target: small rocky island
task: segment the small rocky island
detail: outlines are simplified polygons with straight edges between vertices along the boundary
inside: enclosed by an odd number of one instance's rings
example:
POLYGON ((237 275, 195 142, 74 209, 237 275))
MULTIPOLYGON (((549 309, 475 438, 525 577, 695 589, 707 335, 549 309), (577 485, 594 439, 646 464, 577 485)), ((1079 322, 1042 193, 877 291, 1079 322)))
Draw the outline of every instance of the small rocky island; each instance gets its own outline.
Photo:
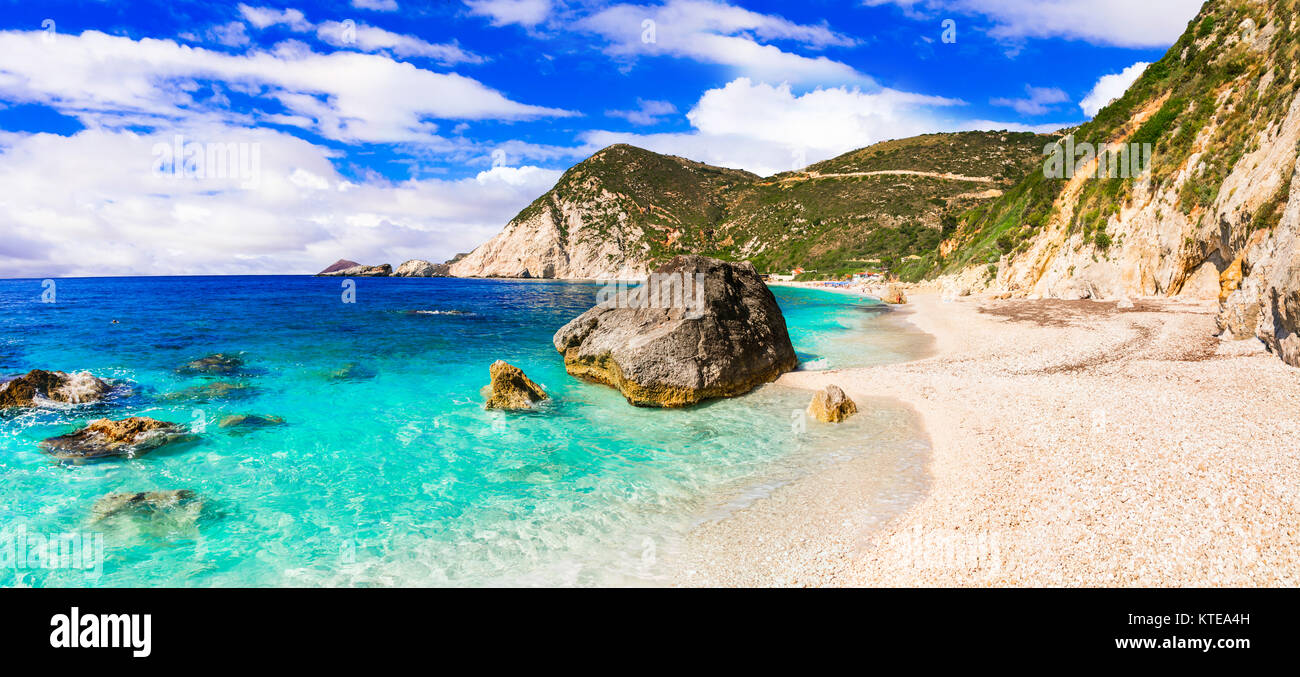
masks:
POLYGON ((340 260, 315 275, 319 277, 449 277, 450 263, 434 263, 425 260, 413 259, 401 264, 395 269, 388 263, 374 266, 363 265, 349 260, 340 260))
POLYGON ((568 323, 554 335, 553 344, 564 357, 567 371, 574 376, 618 388, 633 406, 685 407, 707 399, 740 395, 795 368, 798 363, 780 307, 752 264, 726 262, 702 256, 679 256, 653 272, 644 285, 632 290, 620 291, 568 323))

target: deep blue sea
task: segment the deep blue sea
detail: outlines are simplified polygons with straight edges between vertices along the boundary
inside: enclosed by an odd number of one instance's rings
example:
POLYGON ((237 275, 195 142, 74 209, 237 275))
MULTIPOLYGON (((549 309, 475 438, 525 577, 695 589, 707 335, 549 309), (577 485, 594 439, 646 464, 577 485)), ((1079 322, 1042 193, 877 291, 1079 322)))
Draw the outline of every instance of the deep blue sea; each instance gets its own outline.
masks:
MULTIPOLYGON (((0 548, 32 535, 103 534, 103 564, 91 572, 15 565, 0 569, 0 584, 26 586, 607 585, 669 583, 676 546, 688 529, 744 496, 846 458, 873 454, 903 500, 916 493, 926 446, 908 409, 882 403, 837 426, 800 420, 811 394, 770 384, 746 396, 681 410, 634 409, 615 390, 570 378, 550 341, 556 329, 595 303, 596 283, 389 278, 356 280, 355 303, 343 303, 342 280, 307 276, 57 279, 52 303, 42 302, 42 280, 0 280, 0 375, 14 376, 34 368, 89 372, 124 385, 108 403, 0 414, 0 548), (56 463, 38 448, 40 440, 71 431, 92 418, 134 415, 191 425, 198 439, 133 458, 72 465, 56 463), (190 489, 202 499, 202 510, 177 516, 93 521, 90 506, 109 492, 190 489), (516 364, 551 393, 554 399, 534 413, 485 411, 481 391, 497 358, 516 364), (248 369, 236 378, 178 374, 179 365, 215 352, 242 356, 248 369), (285 425, 246 431, 222 428, 216 422, 233 413, 283 417, 285 425), (221 399, 185 397, 186 389, 218 381, 245 386, 221 399)), ((776 288, 803 369, 823 369, 911 359, 923 342, 871 300, 822 291, 776 288)))

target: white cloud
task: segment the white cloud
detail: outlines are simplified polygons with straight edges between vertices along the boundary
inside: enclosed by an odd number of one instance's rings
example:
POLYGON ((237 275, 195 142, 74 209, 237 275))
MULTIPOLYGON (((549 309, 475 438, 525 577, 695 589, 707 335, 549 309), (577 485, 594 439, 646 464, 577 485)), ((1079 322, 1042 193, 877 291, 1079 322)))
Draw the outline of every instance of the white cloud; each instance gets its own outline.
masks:
POLYGON ((797 96, 788 85, 775 86, 740 77, 721 88, 708 90, 687 115, 695 131, 687 133, 633 134, 602 131, 586 133, 582 138, 594 147, 624 142, 721 166, 741 168, 763 175, 797 168, 879 141, 935 131, 946 126, 934 109, 962 105, 960 100, 914 94, 890 89, 868 92, 843 87, 821 88, 797 96))
POLYGON ((375 11, 395 11, 399 8, 396 0, 352 0, 352 6, 356 8, 375 11))
POLYGON ((327 21, 316 25, 317 38, 330 45, 342 48, 354 47, 365 52, 388 52, 399 57, 426 57, 447 65, 462 63, 481 63, 485 60, 480 56, 464 50, 454 43, 430 43, 416 37, 392 32, 366 24, 346 23, 338 21, 327 21))
POLYGON ((1108 74, 1101 77, 1087 95, 1080 101, 1079 106, 1088 117, 1093 117, 1111 101, 1122 96, 1127 89, 1137 80, 1149 64, 1148 62, 1138 62, 1115 74, 1108 74))
POLYGON ((339 52, 319 55, 302 43, 282 43, 273 51, 256 51, 235 55, 180 45, 170 40, 143 39, 138 41, 91 31, 76 35, 60 35, 56 41, 42 41, 39 31, 0 33, 0 96, 6 100, 41 103, 77 117, 89 126, 124 126, 209 117, 248 122, 258 120, 258 113, 231 113, 219 99, 208 98, 199 81, 224 82, 230 89, 277 102, 289 110, 273 112, 282 119, 308 122, 306 128, 332 139, 348 142, 429 142, 439 127, 431 119, 514 120, 574 115, 568 111, 518 103, 473 79, 453 73, 436 73, 379 55, 339 52))
POLYGON ((250 41, 243 23, 235 21, 212 28, 208 33, 209 37, 214 41, 225 46, 236 47, 247 45, 250 41))
MULTIPOLYGON (((445 65, 453 65, 457 63, 482 63, 484 58, 461 49, 456 43, 434 44, 414 36, 396 33, 351 20, 339 21, 328 21, 317 24, 310 22, 301 11, 294 9, 278 10, 252 7, 242 4, 238 7, 242 15, 249 24, 259 29, 277 25, 285 25, 295 32, 315 31, 318 39, 335 47, 354 48, 367 52, 387 52, 399 57, 425 57, 434 59, 445 65)), ((356 5, 365 9, 381 10, 398 8, 394 2, 390 7, 380 2, 372 6, 356 5)), ((238 26, 242 34, 244 27, 236 22, 232 26, 238 26)))
POLYGON ((1037 87, 1026 85, 1025 89, 1027 96, 1022 98, 992 98, 989 103, 996 106, 1009 107, 1024 115, 1035 116, 1042 115, 1053 109, 1053 105, 1068 101, 1069 97, 1063 90, 1056 88, 1037 87))
POLYGON ((307 21, 302 11, 295 9, 276 10, 271 8, 254 7, 241 3, 238 7, 241 14, 249 24, 259 29, 264 29, 271 26, 283 25, 297 32, 303 32, 311 29, 311 23, 307 21))
POLYGON ((677 107, 668 101, 646 100, 638 98, 638 108, 633 110, 609 110, 605 112, 607 116, 625 119, 635 125, 642 126, 648 126, 658 124, 662 117, 677 113, 677 107))
POLYGON ((546 20, 553 9, 551 0, 465 0, 465 4, 473 15, 488 17, 493 25, 500 26, 515 24, 530 28, 546 20))
POLYGON ((1027 125, 1021 123, 953 117, 964 101, 886 89, 868 92, 846 87, 820 88, 797 96, 789 85, 775 86, 740 78, 720 88, 707 91, 687 114, 694 130, 682 133, 641 134, 603 130, 582 133, 585 153, 616 143, 629 143, 662 153, 677 155, 719 166, 743 169, 765 176, 795 169, 882 141, 928 133, 979 130, 996 130, 1049 132, 1077 124, 1073 122, 1027 125))
POLYGON ((261 172, 254 188, 241 188, 241 177, 198 179, 155 174, 155 144, 172 144, 173 132, 143 136, 126 131, 86 130, 71 136, 0 133, 0 184, 7 186, 0 207, 6 237, 0 238, 0 268, 6 277, 44 277, 77 275, 313 273, 339 258, 398 264, 409 258, 442 260, 478 245, 557 180, 561 172, 533 167, 495 167, 475 177, 455 180, 346 181, 331 164, 331 151, 284 133, 213 125, 183 129, 186 141, 258 144, 261 172))
POLYGON ((783 40, 795 42, 812 49, 854 45, 857 41, 830 30, 827 26, 798 24, 776 16, 762 14, 723 3, 704 0, 670 0, 661 6, 614 5, 578 21, 577 28, 600 36, 607 41, 606 53, 629 62, 643 56, 672 56, 731 67, 738 74, 772 82, 845 83, 870 84, 870 80, 850 66, 823 56, 810 57, 786 51, 760 41, 783 40))
POLYGON ((1164 0, 1154 1, 1114 0, 928 0, 862 0, 869 6, 890 4, 900 6, 913 15, 931 17, 944 13, 986 17, 994 23, 990 34, 998 38, 1013 40, 1027 38, 1062 38, 1083 40, 1095 44, 1129 47, 1165 47, 1175 42, 1203 4, 1203 0, 1164 0))

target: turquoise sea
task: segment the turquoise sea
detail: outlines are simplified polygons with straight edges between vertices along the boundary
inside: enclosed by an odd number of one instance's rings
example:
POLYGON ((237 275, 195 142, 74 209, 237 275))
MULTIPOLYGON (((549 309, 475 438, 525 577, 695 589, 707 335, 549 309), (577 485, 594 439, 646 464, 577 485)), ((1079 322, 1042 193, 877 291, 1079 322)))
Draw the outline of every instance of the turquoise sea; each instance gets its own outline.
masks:
MULTIPOLYGON (((881 403, 838 427, 801 419, 810 393, 769 385, 743 397, 681 410, 633 409, 615 390, 571 379, 550 342, 555 330, 593 304, 598 287, 592 283, 389 278, 356 280, 355 303, 343 303, 342 280, 307 276, 57 279, 53 303, 42 302, 41 280, 0 280, 0 375, 14 376, 33 368, 90 372, 123 384, 108 403, 0 414, 0 548, 31 535, 102 534, 104 557, 96 572, 15 565, 0 569, 0 584, 26 586, 608 585, 668 583, 679 538, 700 520, 716 518, 764 489, 846 458, 872 454, 891 483, 889 503, 903 505, 919 494, 926 444, 909 410, 881 403), (54 463, 36 444, 94 418, 142 415, 192 426, 198 438, 135 458, 71 465, 54 463), (190 489, 203 499, 201 512, 171 518, 92 521, 91 505, 109 492, 190 489), (496 358, 516 364, 554 396, 535 413, 484 411, 480 393, 496 358), (217 352, 242 356, 247 370, 235 378, 178 374, 183 363, 217 352), (286 424, 247 432, 217 426, 229 414, 278 415, 286 424), (216 381, 246 386, 220 398, 167 396, 216 381)), ((911 359, 925 342, 873 301, 830 292, 775 288, 804 368, 824 369, 911 359)))

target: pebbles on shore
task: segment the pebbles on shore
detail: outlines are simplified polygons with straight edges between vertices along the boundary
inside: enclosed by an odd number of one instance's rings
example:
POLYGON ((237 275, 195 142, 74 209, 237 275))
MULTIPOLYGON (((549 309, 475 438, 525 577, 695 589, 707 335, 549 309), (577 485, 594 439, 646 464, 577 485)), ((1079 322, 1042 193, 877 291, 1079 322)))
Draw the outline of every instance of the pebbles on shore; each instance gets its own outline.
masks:
MULTIPOLYGON (((932 439, 931 492, 920 503, 881 529, 856 519, 859 495, 827 472, 794 483, 727 520, 701 525, 691 534, 676 581, 682 585, 1089 586, 1251 586, 1300 584, 1300 422, 1299 372, 1262 351, 1258 342, 1221 342, 1214 338, 1214 303, 1141 300, 1129 309, 1112 302, 963 299, 944 303, 934 295, 913 294, 914 322, 937 338, 938 356, 915 362, 858 369, 786 374, 779 383, 811 389, 838 383, 852 396, 895 396, 918 410, 932 439)), ((855 460, 839 474, 853 473, 855 460)))

